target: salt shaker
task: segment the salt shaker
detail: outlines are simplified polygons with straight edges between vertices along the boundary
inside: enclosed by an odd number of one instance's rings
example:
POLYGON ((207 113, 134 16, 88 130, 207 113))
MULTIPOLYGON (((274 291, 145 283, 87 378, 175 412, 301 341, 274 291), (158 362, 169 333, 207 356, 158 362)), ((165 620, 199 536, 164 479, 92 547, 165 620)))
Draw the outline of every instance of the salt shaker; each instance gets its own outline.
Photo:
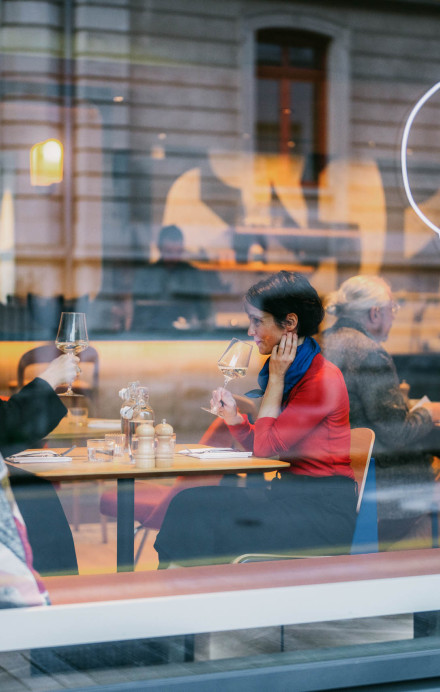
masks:
POLYGON ((145 423, 138 426, 136 431, 138 439, 138 444, 137 449, 133 453, 136 467, 141 468, 154 468, 155 464, 155 432, 152 424, 145 423))
POLYGON ((158 424, 155 429, 156 439, 156 467, 163 468, 172 466, 174 453, 175 435, 172 426, 166 422, 166 419, 163 419, 161 424, 158 424))

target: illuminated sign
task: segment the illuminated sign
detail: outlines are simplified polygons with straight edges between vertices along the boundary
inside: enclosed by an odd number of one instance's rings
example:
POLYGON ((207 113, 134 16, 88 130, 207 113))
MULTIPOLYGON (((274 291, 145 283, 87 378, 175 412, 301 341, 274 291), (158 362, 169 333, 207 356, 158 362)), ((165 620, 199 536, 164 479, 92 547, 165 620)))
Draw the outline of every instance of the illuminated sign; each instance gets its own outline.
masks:
POLYGON ((432 87, 421 97, 412 110, 405 125, 401 147, 401 164, 403 180, 405 191, 410 204, 413 209, 422 221, 433 230, 440 235, 440 228, 434 224, 431 220, 427 218, 416 203, 413 197, 408 180, 407 159, 407 147, 410 131, 415 118, 422 107, 440 88, 440 82, 438 82, 432 87))

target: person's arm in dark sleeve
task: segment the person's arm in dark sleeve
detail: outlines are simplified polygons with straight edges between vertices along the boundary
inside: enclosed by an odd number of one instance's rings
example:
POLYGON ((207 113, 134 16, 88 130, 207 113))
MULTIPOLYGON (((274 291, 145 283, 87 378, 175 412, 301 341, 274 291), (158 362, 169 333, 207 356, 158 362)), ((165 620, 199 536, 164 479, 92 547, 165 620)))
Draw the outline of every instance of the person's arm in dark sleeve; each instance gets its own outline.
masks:
POLYGON ((7 401, 0 401, 0 450, 4 457, 33 446, 43 438, 56 426, 66 413, 66 408, 51 386, 44 380, 37 377, 15 394, 7 401))
POLYGON ((360 365, 361 375, 358 382, 358 393, 363 405, 366 417, 371 422, 371 426, 375 431, 379 444, 381 440, 386 447, 404 448, 410 446, 417 440, 428 434, 433 429, 433 422, 429 411, 422 407, 411 412, 405 399, 400 391, 397 374, 391 356, 384 351, 376 352, 368 354, 360 365))

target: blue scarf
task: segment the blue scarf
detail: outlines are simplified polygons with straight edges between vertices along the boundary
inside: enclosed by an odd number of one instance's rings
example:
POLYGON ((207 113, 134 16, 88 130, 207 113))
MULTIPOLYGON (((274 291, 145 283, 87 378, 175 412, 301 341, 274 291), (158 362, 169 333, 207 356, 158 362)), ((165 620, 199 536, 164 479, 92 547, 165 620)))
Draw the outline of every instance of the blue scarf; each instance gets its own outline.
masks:
MULTIPOLYGON (((283 401, 286 399, 291 390, 302 378, 310 367, 313 359, 321 350, 319 344, 311 337, 307 336, 302 344, 297 349, 295 359, 286 372, 284 382, 283 401)), ((258 376, 258 383, 261 389, 253 389, 244 395, 251 398, 258 398, 264 395, 267 385, 269 377, 269 367, 270 357, 265 362, 258 376)))

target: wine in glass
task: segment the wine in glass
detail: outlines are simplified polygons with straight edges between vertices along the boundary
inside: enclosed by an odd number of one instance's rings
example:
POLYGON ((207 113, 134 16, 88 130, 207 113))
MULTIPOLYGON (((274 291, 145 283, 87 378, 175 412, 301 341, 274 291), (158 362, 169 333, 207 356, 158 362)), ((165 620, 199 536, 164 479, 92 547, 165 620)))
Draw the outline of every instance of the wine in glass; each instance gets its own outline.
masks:
MULTIPOLYGON (((237 378, 246 376, 253 345, 238 339, 233 338, 230 342, 227 348, 218 360, 217 364, 224 377, 224 388, 232 380, 237 378)), ((217 407, 209 408, 202 407, 202 409, 208 411, 214 415, 218 415, 217 407)))
MULTIPOLYGON (((57 336, 55 342, 58 349, 65 353, 77 355, 88 347, 89 343, 86 322, 86 317, 84 313, 64 312, 61 315, 57 336)), ((67 391, 59 396, 79 396, 72 389, 72 383, 69 383, 67 391)))

